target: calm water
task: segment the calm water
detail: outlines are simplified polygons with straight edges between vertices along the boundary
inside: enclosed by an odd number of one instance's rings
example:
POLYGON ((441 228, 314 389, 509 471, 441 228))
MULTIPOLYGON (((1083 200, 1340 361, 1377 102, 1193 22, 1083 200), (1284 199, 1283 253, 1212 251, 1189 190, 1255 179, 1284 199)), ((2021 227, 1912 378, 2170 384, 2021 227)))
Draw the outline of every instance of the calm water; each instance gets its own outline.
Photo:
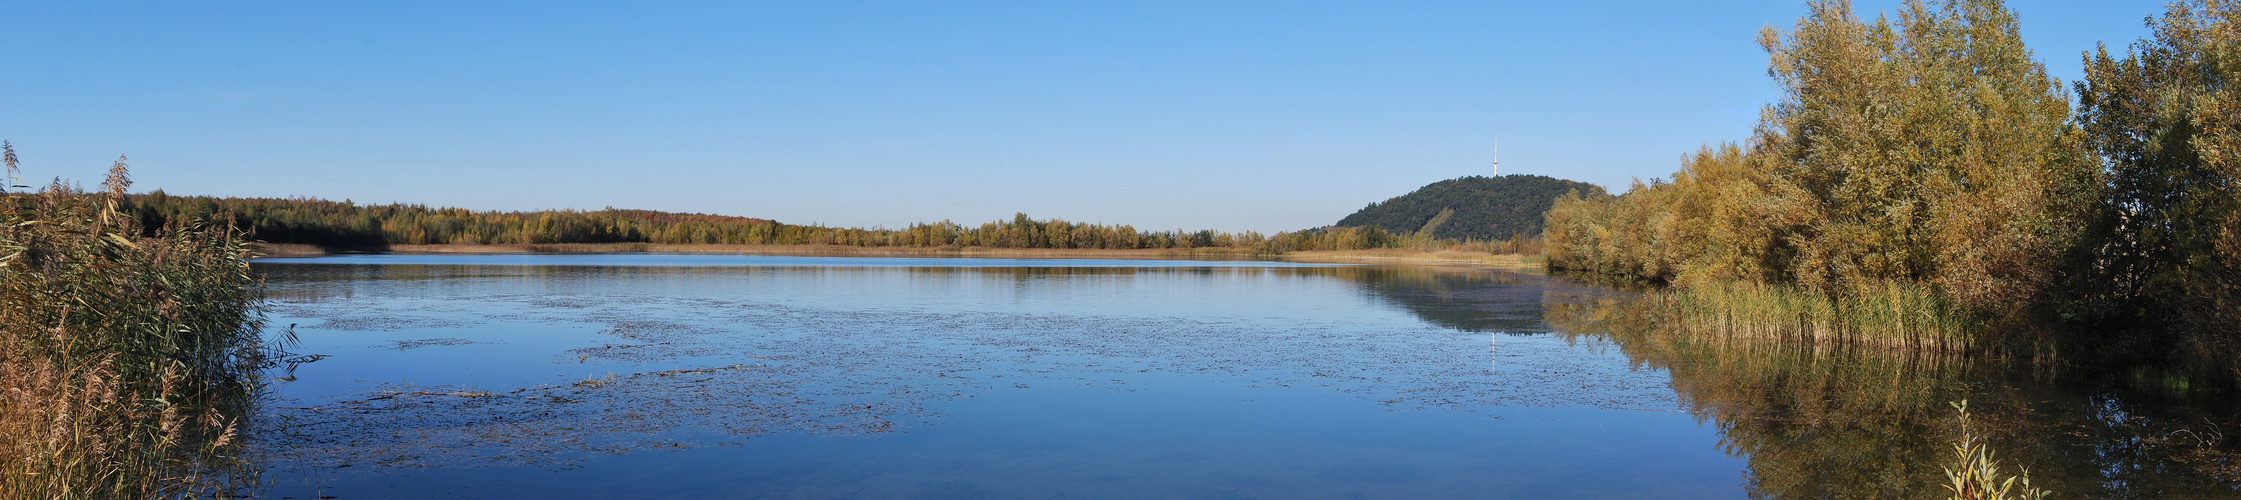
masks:
POLYGON ((331 357, 295 368, 256 422, 274 496, 358 498, 1039 498, 1160 497, 1264 498, 1591 497, 1931 496, 1953 419, 1945 401, 1971 397, 2002 455, 2032 467, 2035 480, 2081 496, 2233 496, 2238 463, 2224 434, 2235 407, 2153 373, 2100 385, 1952 360, 1740 348, 1677 342, 1627 318, 1628 295, 1541 277, 1492 271, 1248 262, 767 257, 699 255, 528 255, 516 256, 360 256, 260 261, 273 293, 275 330, 292 324, 303 351, 331 357))

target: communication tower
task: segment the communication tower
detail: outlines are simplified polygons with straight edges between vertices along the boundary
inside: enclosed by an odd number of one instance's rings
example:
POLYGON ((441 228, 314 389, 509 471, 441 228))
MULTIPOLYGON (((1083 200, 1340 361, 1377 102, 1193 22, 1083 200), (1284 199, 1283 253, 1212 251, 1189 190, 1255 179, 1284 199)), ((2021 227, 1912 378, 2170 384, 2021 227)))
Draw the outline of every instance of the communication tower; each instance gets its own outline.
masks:
POLYGON ((1493 170, 1492 168, 1493 177, 1499 177, 1498 139, 1495 139, 1493 147, 1493 170))

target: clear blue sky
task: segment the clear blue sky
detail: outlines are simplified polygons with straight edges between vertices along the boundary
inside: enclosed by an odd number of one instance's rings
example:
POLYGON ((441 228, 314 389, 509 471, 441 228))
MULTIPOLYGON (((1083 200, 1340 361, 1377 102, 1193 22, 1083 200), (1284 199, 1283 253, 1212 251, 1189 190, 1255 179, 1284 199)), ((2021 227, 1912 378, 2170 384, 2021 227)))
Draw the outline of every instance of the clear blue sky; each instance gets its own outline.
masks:
MULTIPOLYGON (((899 227, 919 220, 987 221, 1014 213, 1153 228, 1287 230, 1328 224, 1364 205, 1434 181, 1485 172, 1498 136, 1504 173, 1544 174, 1624 189, 1629 179, 1667 176, 1681 156, 1708 142, 1741 139, 1775 92, 1753 38, 1763 26, 1789 27, 1806 11, 1802 0, 1687 2, 1131 2, 605 2, 274 2, 161 2, 97 5, 81 2, 12 2, 0 12, 0 136, 18 145, 29 179, 64 177, 94 184, 117 154, 130 154, 140 190, 231 196, 300 196, 512 210, 619 207, 768 217, 791 223, 899 227)), ((2103 40, 2118 48, 2147 34, 2140 20, 2163 10, 2161 1, 2013 1, 2031 47, 2054 75, 2070 81, 2079 75, 2079 54, 2103 40)), ((1859 2, 1865 17, 1897 7, 1895 0, 1859 2)))

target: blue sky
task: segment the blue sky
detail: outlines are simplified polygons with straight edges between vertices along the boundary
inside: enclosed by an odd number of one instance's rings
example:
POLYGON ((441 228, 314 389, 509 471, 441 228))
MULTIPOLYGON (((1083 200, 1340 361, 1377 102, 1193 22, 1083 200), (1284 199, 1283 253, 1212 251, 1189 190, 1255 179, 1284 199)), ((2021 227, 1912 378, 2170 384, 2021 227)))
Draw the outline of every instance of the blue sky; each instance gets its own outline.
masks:
MULTIPOLYGON (((983 222, 1014 213, 1162 229, 1288 230, 1327 224, 1365 205, 1441 179, 1485 173, 1497 137, 1505 172, 1578 179, 1622 190, 1630 179, 1664 176, 1702 143, 1744 138, 1762 106, 1777 96, 1753 37, 1765 25, 1788 29, 1805 11, 1804 1, 1709 2, 717 2, 368 2, 15 3, 0 18, 0 136, 17 144, 29 179, 64 177, 94 184, 117 154, 131 155, 138 190, 230 196, 301 196, 510 210, 619 207, 768 217, 791 223, 899 227, 915 221, 983 222)), ((2161 1, 2013 1, 2030 47, 2059 79, 2079 76, 2079 54, 2103 40, 2118 48, 2148 34, 2140 19, 2161 12, 2161 1)), ((1899 4, 1880 0, 1855 5, 1868 18, 1899 4)))

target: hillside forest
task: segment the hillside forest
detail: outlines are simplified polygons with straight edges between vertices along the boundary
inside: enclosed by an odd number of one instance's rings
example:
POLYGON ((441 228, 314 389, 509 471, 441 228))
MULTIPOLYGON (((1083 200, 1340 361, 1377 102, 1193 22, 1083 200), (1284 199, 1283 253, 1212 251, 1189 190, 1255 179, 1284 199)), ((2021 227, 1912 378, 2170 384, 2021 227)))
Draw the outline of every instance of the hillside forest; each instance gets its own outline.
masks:
POLYGON ((1371 204, 1339 221, 1336 225, 1344 227, 1366 226, 1380 228, 1396 234, 1410 234, 1430 229, 1429 236, 1440 239, 1493 241, 1541 235, 1546 222, 1546 213, 1557 198, 1575 190, 1591 197, 1605 196, 1604 188, 1591 184, 1538 175, 1508 175, 1496 177, 1469 176, 1432 183, 1405 195, 1371 204))

